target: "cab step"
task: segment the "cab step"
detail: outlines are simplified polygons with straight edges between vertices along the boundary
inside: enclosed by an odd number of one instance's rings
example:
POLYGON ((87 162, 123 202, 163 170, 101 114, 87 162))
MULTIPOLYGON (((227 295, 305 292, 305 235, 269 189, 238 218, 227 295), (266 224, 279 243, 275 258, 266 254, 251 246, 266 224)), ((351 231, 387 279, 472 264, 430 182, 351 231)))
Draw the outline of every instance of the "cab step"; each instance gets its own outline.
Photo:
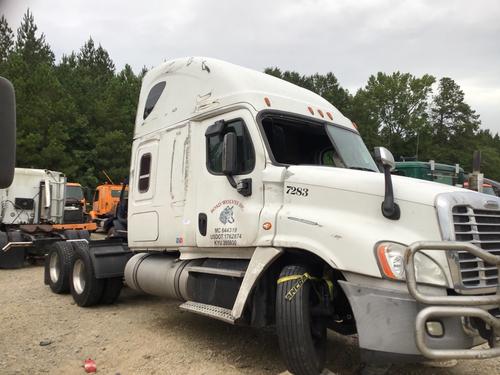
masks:
POLYGON ((232 314, 232 310, 224 308, 217 306, 200 303, 198 302, 189 301, 180 305, 180 309, 209 317, 223 321, 227 323, 234 324, 235 320, 232 314))

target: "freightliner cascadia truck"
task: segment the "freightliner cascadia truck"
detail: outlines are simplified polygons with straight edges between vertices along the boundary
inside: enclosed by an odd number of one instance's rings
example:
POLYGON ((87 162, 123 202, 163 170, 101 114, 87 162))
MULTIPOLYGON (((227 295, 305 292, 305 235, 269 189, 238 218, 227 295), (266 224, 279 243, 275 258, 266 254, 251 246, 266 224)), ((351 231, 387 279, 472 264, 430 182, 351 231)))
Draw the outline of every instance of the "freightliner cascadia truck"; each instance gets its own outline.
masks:
POLYGON ((184 58, 163 63, 145 75, 138 104, 132 150, 126 215, 127 243, 118 240, 57 242, 49 255, 46 281, 56 293, 70 290, 76 304, 83 307, 115 301, 123 284, 147 294, 179 299, 181 309, 234 324, 275 327, 284 361, 291 373, 305 375, 321 373, 325 362, 328 329, 347 335, 358 333, 362 356, 368 359, 397 360, 486 358, 500 355, 498 340, 500 332, 498 274, 500 247, 500 199, 438 183, 391 175, 395 160, 387 149, 376 147, 373 158, 352 122, 319 95, 268 75, 209 58, 184 58))

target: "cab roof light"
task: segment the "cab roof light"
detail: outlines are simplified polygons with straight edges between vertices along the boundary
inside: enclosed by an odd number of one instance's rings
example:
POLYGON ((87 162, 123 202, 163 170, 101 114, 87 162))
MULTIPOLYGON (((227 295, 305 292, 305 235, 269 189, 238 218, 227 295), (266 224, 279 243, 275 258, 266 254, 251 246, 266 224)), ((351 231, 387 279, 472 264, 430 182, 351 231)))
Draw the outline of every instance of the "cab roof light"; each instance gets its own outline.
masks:
POLYGON ((269 98, 267 97, 265 97, 264 100, 265 104, 269 107, 271 107, 271 103, 269 98))
POLYGON ((358 128, 358 125, 353 121, 352 120, 352 124, 356 130, 360 130, 358 128))
POLYGON ((322 110, 321 109, 317 109, 317 111, 322 118, 324 118, 324 115, 322 110))
POLYGON ((308 111, 312 114, 310 115, 314 115, 314 111, 312 107, 310 106, 306 107, 308 108, 308 111))
POLYGON ((333 116, 331 112, 326 112, 327 115, 330 119, 331 120, 333 121, 333 116))

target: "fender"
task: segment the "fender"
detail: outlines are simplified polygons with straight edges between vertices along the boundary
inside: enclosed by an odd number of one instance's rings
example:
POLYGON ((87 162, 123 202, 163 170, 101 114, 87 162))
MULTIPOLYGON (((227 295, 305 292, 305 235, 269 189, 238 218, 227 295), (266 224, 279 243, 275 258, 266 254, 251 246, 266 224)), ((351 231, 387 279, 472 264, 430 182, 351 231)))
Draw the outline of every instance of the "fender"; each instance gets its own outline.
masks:
MULTIPOLYGON (((257 284, 258 281, 268 268, 273 264, 276 259, 285 254, 285 247, 256 247, 248 266, 231 313, 235 321, 241 318, 249 296, 257 284)), ((317 257, 327 264, 332 266, 332 263, 321 257, 317 257)), ((315 253, 304 248, 303 251, 312 253, 310 255, 316 255, 315 253)), ((295 246, 289 246, 296 248, 295 246)))
POLYGON ((74 249, 84 247, 85 251, 89 252, 93 267, 96 279, 122 277, 124 274, 125 266, 128 260, 132 257, 133 253, 129 250, 128 246, 119 239, 110 239, 106 240, 89 241, 85 240, 68 240, 72 245, 74 249))
POLYGON ((251 293, 260 277, 274 261, 276 259, 285 252, 282 248, 268 247, 257 247, 254 252, 248 266, 243 280, 232 309, 232 317, 236 321, 241 318, 250 293, 251 293))

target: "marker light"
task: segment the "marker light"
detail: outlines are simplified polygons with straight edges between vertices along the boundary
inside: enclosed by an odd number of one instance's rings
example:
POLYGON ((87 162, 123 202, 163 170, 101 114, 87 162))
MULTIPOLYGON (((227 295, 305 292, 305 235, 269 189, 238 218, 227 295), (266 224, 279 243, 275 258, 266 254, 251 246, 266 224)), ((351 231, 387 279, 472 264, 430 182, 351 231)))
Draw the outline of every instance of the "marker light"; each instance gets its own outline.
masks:
POLYGON ((332 116, 331 112, 328 112, 326 113, 327 115, 330 119, 331 120, 333 120, 333 114, 332 116))
POLYGON ((271 105, 270 99, 267 97, 264 98, 265 103, 269 108, 271 105))
POLYGON ((312 107, 308 106, 308 109, 311 114, 314 115, 314 111, 312 107))
POLYGON ((324 115, 321 109, 318 109, 317 111, 322 118, 324 118, 324 115))
POLYGON ((270 222, 264 222, 262 226, 264 230, 270 230, 272 227, 272 223, 270 222))
POLYGON ((352 123, 355 129, 358 130, 358 126, 353 120, 352 123))

